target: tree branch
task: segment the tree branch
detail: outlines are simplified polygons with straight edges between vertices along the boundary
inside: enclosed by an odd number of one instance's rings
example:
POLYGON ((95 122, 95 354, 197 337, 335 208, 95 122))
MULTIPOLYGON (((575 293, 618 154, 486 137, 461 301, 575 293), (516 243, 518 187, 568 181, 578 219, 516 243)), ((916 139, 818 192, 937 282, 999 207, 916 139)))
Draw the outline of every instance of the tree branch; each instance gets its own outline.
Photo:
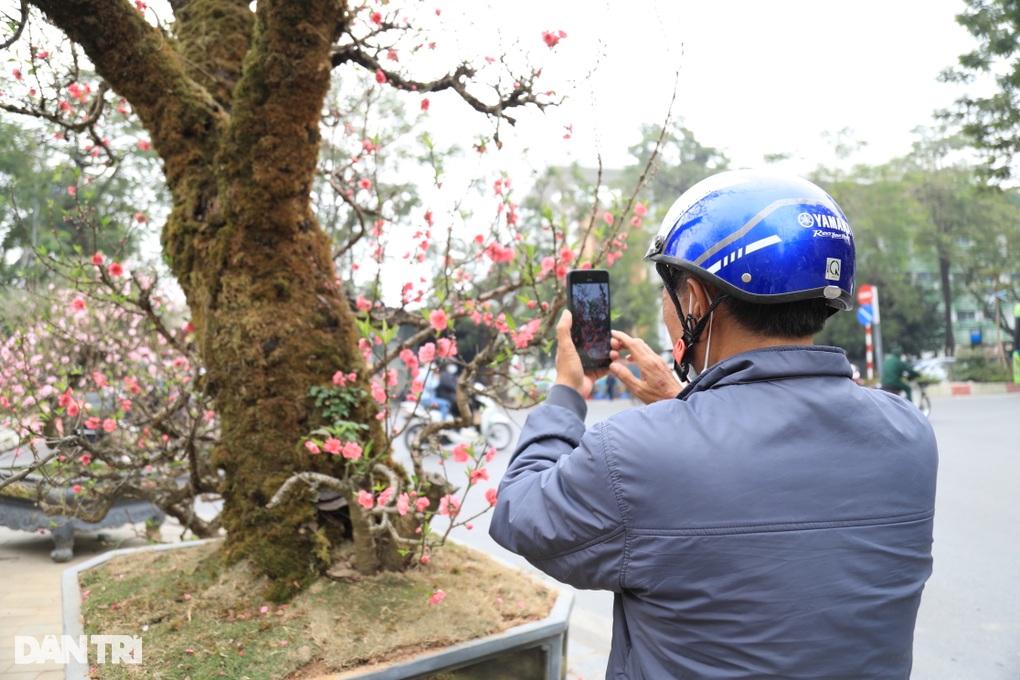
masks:
POLYGON ((28 0, 20 0, 20 18, 17 22, 15 30, 11 37, 0 45, 0 50, 6 49, 15 43, 21 36, 28 21, 28 0))
POLYGON ((165 161, 168 182, 173 186, 177 174, 188 167, 188 163, 226 119, 226 113, 207 91, 188 76, 184 62, 158 29, 150 25, 131 3, 115 0, 28 0, 42 11, 51 22, 82 48, 104 80, 117 92, 128 100, 146 128, 151 133, 153 145, 165 161))
POLYGON ((386 78, 387 83, 400 89, 417 91, 421 93, 453 90, 470 106, 477 111, 494 118, 503 119, 512 125, 517 121, 505 111, 511 109, 531 105, 543 111, 551 102, 539 98, 533 90, 534 77, 521 78, 516 81, 514 88, 509 94, 500 96, 497 102, 490 104, 484 102, 468 91, 467 81, 476 75, 476 70, 466 62, 460 65, 452 72, 434 81, 419 81, 407 79, 401 74, 383 67, 380 61, 356 44, 351 44, 336 49, 332 55, 332 65, 336 67, 345 63, 355 63, 373 72, 381 72, 386 78))

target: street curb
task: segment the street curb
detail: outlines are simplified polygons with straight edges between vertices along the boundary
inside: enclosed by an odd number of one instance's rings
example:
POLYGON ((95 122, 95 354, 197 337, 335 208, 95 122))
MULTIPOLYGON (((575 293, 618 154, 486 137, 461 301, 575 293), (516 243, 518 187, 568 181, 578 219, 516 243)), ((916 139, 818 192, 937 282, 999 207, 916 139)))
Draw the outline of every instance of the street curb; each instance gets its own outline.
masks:
POLYGON ((963 396, 995 394, 1020 393, 1020 385, 1004 382, 986 383, 964 382, 943 382, 925 387, 930 396, 963 396))

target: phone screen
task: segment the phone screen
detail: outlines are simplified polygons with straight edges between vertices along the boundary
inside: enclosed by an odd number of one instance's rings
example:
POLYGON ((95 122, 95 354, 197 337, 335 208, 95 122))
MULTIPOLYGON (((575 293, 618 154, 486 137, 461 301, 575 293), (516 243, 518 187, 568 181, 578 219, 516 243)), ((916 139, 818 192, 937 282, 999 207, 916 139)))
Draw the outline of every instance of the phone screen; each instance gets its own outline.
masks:
POLYGON ((572 338, 585 368, 605 368, 611 363, 610 354, 611 321, 610 312, 610 294, 608 272, 601 270, 576 270, 568 274, 570 306, 572 317, 572 338))

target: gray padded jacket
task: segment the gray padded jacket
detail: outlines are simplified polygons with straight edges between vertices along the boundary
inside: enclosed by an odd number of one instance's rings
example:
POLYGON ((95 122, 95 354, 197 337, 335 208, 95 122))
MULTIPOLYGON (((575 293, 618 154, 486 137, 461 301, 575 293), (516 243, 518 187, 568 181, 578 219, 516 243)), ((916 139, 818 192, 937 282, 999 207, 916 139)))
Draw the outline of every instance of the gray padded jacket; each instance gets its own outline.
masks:
POLYGON ((713 365, 674 399, 623 412, 585 430, 586 402, 572 389, 555 385, 545 403, 530 413, 503 481, 489 531, 494 539, 558 580, 582 589, 605 589, 615 592, 613 643, 606 678, 662 680, 674 678, 907 679, 911 670, 913 632, 922 589, 932 570, 931 550, 938 450, 931 426, 916 408, 898 396, 854 384, 846 357, 837 347, 772 347, 740 354, 713 365))

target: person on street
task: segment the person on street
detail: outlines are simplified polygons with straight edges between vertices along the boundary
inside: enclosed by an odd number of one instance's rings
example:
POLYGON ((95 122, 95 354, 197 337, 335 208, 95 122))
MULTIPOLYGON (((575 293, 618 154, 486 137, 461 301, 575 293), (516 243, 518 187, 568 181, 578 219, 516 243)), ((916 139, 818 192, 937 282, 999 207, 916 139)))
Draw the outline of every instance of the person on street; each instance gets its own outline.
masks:
POLYGON ((895 394, 903 394, 907 400, 912 402, 912 388, 908 380, 917 378, 919 374, 913 367, 904 360, 899 349, 895 349, 886 356, 883 362, 881 377, 881 384, 883 389, 895 394))
POLYGON ((460 414, 460 410, 457 404, 457 365, 450 363, 442 367, 439 372, 438 383, 435 390, 436 401, 439 403, 444 421, 451 417, 458 418, 460 414))
POLYGON ((585 373, 570 337, 571 315, 565 311, 557 324, 556 380, 545 402, 530 413, 500 486, 489 532, 496 541, 555 578, 578 588, 615 592, 613 640, 606 677, 657 680, 666 678, 907 679, 911 670, 913 633, 922 589, 932 570, 931 550, 937 463, 936 439, 926 419, 902 399, 855 384, 843 350, 811 344, 831 313, 852 308, 855 258, 852 233, 838 205, 820 188, 803 179, 751 172, 725 172, 698 183, 675 202, 647 256, 663 279, 662 308, 680 383, 644 341, 614 331, 612 373, 647 406, 628 410, 585 429, 586 398, 603 371, 585 373), (630 373, 628 363, 642 369, 639 378, 630 373))
POLYGON ((605 376, 605 384, 607 399, 611 400, 615 399, 616 393, 616 388, 617 380, 613 374, 611 373, 605 376))

